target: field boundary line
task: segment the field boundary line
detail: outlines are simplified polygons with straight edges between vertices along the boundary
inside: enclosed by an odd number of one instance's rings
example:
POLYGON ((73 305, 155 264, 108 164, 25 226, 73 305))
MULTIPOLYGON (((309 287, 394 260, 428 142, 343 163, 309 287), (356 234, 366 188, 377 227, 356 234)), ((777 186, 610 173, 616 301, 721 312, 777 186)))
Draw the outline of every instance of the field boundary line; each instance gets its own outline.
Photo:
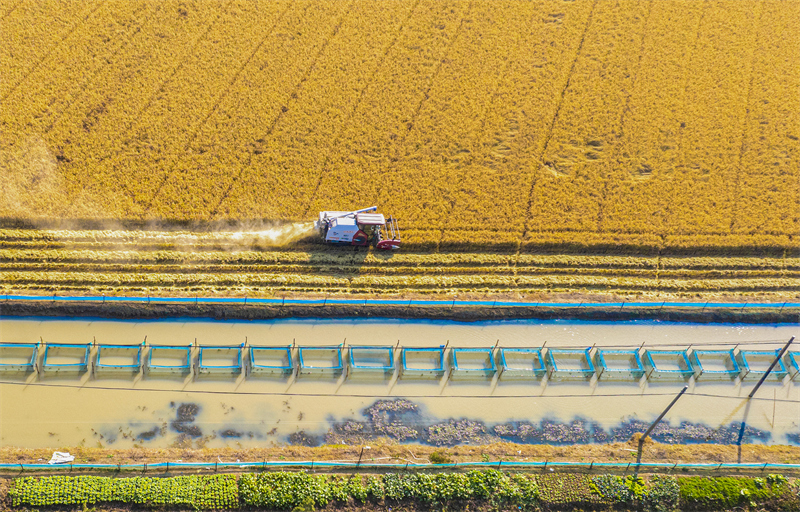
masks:
MULTIPOLYGON (((189 146, 194 142, 199 134, 201 129, 208 121, 217 110, 222 101, 228 96, 244 70, 250 63, 269 37, 274 34, 277 26, 283 19, 288 11, 295 4, 291 3, 287 3, 285 8, 280 12, 272 26, 234 74, 226 87, 214 102, 209 110, 195 126, 193 132, 184 145, 184 153, 188 150, 189 146)), ((176 165, 180 158, 177 157, 172 159, 171 168, 165 175, 161 182, 156 188, 150 200, 145 207, 145 215, 149 212, 166 183, 174 176, 176 165)))
POLYGON ((579 302, 545 302, 499 301, 428 300, 400 299, 339 299, 335 298, 315 299, 263 298, 246 297, 206 297, 114 296, 110 295, 96 296, 23 295, 5 294, 0 296, 0 300, 8 302, 38 301, 45 302, 79 302, 132 303, 239 304, 286 305, 350 305, 395 306, 457 306, 549 308, 565 309, 570 308, 586 309, 627 308, 690 308, 711 309, 716 308, 725 309, 800 308, 800 302, 683 302, 579 302))
MULTIPOLYGON (((330 35, 325 39, 320 48, 288 96, 288 103, 294 104, 297 100, 297 92, 301 89, 316 66, 320 58, 327 49, 331 41, 338 35, 345 18, 351 11, 354 1, 352 0, 336 22, 330 35)), ((247 160, 240 168, 238 172, 232 179, 229 185, 214 208, 210 210, 210 218, 215 218, 223 205, 237 185, 239 181, 251 164, 254 152, 250 151, 247 155, 247 160)), ((265 137, 270 137, 275 128, 283 117, 285 110, 279 109, 278 113, 264 132, 265 137)))
POLYGON ((330 161, 331 157, 348 126, 348 124, 360 107, 367 92, 367 91, 374 82, 375 77, 382 68, 389 53, 399 39, 401 33, 405 30, 421 1, 422 0, 416 0, 406 17, 400 25, 394 37, 386 47, 365 85, 361 90, 358 98, 349 113, 339 132, 333 140, 319 169, 317 183, 313 191, 309 196, 307 204, 303 212, 304 216, 307 216, 322 184, 325 173, 325 168, 330 161))
POLYGON ((58 42, 53 44, 39 60, 35 62, 9 90, 0 100, 0 102, 5 102, 16 90, 43 62, 51 57, 54 49, 64 44, 65 41, 83 24, 99 10, 101 6, 105 5, 105 2, 98 2, 96 7, 95 7, 80 20, 74 23, 73 25, 58 42))
MULTIPOLYGON (((545 472, 567 473, 572 470, 604 472, 612 471, 627 473, 634 464, 630 462, 501 461, 491 462, 463 462, 436 464, 432 463, 392 463, 317 461, 266 461, 244 462, 171 462, 120 464, 82 463, 72 464, 0 463, 0 471, 12 472, 16 476, 25 472, 52 474, 92 472, 104 470, 111 472, 132 471, 143 473, 150 469, 159 474, 170 473, 179 473, 190 470, 208 469, 241 472, 283 469, 304 469, 346 470, 346 473, 393 470, 402 472, 434 470, 485 469, 496 469, 545 472)), ((641 462, 633 467, 640 473, 660 473, 673 474, 677 471, 709 474, 730 471, 738 475, 743 471, 761 474, 770 471, 794 473, 800 471, 800 464, 784 463, 695 463, 641 462)))

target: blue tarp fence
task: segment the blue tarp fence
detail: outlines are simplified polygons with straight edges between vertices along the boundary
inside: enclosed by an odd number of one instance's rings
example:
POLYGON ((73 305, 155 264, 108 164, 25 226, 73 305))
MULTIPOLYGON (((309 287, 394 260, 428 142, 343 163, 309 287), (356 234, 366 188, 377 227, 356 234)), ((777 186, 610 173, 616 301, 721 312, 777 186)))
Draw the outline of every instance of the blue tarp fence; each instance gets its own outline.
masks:
POLYGON ((752 463, 681 463, 643 462, 637 466, 635 462, 554 462, 544 461, 540 462, 524 461, 466 462, 442 464, 384 463, 360 462, 292 461, 266 461, 262 462, 169 462, 146 464, 142 463, 134 464, 34 464, 0 463, 0 471, 10 472, 41 471, 61 472, 106 470, 113 471, 149 471, 160 472, 198 470, 243 470, 248 471, 298 469, 307 470, 319 469, 348 471, 358 469, 363 470, 392 471, 405 470, 482 469, 517 470, 521 471, 574 470, 584 471, 591 470, 655 472, 688 471, 753 471, 770 472, 781 471, 795 472, 800 471, 800 464, 752 463))
POLYGON ((433 306, 468 307, 472 306, 489 307, 530 307, 553 308, 683 308, 703 308, 757 309, 764 308, 782 309, 787 308, 800 308, 800 302, 764 302, 742 303, 700 302, 620 302, 615 303, 603 302, 514 302, 508 301, 412 300, 386 299, 348 299, 334 298, 312 299, 230 297, 183 297, 115 296, 1 295, 3 301, 102 302, 161 304, 173 303, 182 304, 253 304, 289 306, 299 305, 310 306, 343 305, 382 306, 433 306))

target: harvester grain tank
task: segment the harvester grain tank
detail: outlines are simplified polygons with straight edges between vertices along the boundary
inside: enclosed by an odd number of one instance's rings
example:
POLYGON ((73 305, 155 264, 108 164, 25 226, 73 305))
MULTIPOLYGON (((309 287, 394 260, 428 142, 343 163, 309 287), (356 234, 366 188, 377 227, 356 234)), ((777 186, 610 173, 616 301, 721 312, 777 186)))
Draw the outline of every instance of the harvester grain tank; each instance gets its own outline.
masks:
POLYGON ((324 242, 329 244, 363 246, 371 244, 380 249, 398 249, 400 245, 400 235, 397 220, 390 216, 387 220, 383 214, 377 213, 377 205, 367 208, 350 212, 336 211, 323 211, 319 213, 319 220, 315 222, 315 227, 319 232, 324 242))

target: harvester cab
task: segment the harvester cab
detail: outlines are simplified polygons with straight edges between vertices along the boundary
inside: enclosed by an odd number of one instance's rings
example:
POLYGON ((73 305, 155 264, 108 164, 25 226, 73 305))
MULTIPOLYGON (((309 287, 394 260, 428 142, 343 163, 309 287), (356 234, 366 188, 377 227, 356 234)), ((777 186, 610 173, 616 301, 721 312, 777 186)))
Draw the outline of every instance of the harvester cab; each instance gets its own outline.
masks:
POLYGON ((400 235, 397 220, 390 216, 387 220, 383 214, 376 213, 377 205, 359 210, 347 212, 335 211, 324 211, 319 213, 319 220, 315 223, 315 227, 325 243, 343 245, 366 246, 370 244, 379 249, 398 249, 400 245, 400 235))

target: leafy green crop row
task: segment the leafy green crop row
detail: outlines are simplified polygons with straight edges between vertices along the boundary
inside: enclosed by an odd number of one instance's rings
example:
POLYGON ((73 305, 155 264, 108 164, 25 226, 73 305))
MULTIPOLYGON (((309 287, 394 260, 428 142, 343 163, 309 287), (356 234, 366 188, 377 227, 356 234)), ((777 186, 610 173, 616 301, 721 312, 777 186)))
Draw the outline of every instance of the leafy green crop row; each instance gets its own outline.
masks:
POLYGON ((490 501, 496 504, 514 504, 518 506, 528 506, 538 502, 538 489, 532 477, 521 475, 510 475, 494 470, 463 473, 419 474, 386 474, 383 478, 369 477, 365 480, 358 476, 348 479, 285 472, 242 475, 240 482, 240 488, 243 503, 248 506, 255 506, 273 509, 286 509, 312 501, 317 505, 324 506, 332 501, 345 502, 350 497, 359 502, 387 500, 392 501, 416 501, 430 505, 454 501, 475 500, 490 501))
POLYGON ((711 509, 730 509, 749 506, 754 507, 769 502, 780 502, 787 506, 782 506, 777 508, 796 510, 800 509, 800 488, 790 486, 784 476, 769 474, 767 478, 744 478, 722 477, 715 478, 699 477, 689 477, 680 479, 680 500, 686 509, 706 510, 711 509))
POLYGON ((22 477, 15 480, 14 486, 9 492, 14 506, 82 505, 113 502, 128 503, 151 506, 180 506, 191 507, 197 510, 238 508, 238 491, 236 478, 231 475, 215 475, 213 476, 178 476, 170 478, 137 477, 133 478, 118 478, 87 476, 22 477))
POLYGON ((605 499, 615 503, 619 503, 629 505, 637 503, 646 511, 669 511, 675 509, 678 504, 680 492, 678 481, 675 477, 662 477, 656 476, 652 478, 648 487, 641 477, 628 476, 624 477, 609 475, 602 475, 593 478, 590 486, 593 491, 605 499))
POLYGON ((67 505, 82 506, 109 503, 131 504, 143 508, 192 508, 196 510, 251 509, 255 508, 274 510, 311 509, 315 506, 325 507, 331 504, 398 503, 402 502, 427 508, 454 505, 470 501, 488 504, 495 508, 526 509, 551 506, 622 506, 627 509, 657 512, 676 510, 720 510, 741 507, 760 507, 772 510, 800 510, 800 486, 779 475, 770 475, 766 478, 692 477, 655 476, 646 481, 641 478, 606 475, 592 477, 584 474, 509 474, 494 470, 460 473, 391 473, 381 476, 343 476, 315 475, 302 472, 274 472, 255 474, 234 475, 117 478, 85 476, 22 477, 16 479, 9 493, 13 507, 36 506, 41 507, 67 505))

